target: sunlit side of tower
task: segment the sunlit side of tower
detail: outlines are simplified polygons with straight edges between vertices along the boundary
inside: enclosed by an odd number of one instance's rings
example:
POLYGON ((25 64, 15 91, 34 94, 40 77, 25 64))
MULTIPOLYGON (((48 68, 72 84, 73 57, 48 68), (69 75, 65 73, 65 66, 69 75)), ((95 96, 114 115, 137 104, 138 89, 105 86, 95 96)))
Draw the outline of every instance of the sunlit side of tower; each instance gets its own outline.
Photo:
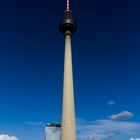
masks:
POLYGON ((76 23, 75 22, 72 17, 71 12, 69 8, 69 0, 67 0, 67 8, 65 12, 64 13, 64 20, 61 21, 59 27, 62 34, 63 32, 65 39, 65 50, 64 67, 64 73, 63 90, 63 97, 62 114, 62 125, 61 136, 61 140, 76 140, 76 133, 75 116, 74 98, 73 81, 72 63, 72 59, 71 42, 71 38, 72 34, 76 31, 77 27, 76 23))

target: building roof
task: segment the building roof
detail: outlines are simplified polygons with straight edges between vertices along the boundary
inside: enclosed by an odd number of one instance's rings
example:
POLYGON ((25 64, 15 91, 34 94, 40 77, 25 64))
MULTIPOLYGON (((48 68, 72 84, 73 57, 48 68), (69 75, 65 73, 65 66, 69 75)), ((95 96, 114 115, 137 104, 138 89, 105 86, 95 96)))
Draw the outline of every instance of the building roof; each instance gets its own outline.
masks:
POLYGON ((47 123, 46 126, 49 127, 61 127, 61 124, 55 123, 47 123))

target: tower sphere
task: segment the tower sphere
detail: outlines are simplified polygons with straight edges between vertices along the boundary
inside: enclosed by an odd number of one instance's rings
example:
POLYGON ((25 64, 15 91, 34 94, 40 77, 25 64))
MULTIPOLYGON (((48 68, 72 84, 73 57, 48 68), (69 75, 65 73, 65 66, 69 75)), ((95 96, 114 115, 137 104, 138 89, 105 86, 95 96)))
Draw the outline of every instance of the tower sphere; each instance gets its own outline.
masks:
POLYGON ((66 32, 70 32, 71 34, 75 32, 77 29, 77 25, 75 21, 73 19, 71 15, 71 11, 70 10, 66 10, 64 13, 64 20, 61 21, 59 25, 60 32, 61 31, 64 35, 66 32))

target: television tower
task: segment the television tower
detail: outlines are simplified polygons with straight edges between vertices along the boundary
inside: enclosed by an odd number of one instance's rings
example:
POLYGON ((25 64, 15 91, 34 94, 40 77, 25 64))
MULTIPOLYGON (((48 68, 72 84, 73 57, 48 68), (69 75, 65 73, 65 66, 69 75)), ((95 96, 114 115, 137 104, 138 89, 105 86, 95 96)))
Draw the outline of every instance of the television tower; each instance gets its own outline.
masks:
POLYGON ((71 43, 71 37, 73 33, 77 30, 77 25, 73 19, 71 13, 70 9, 70 5, 69 0, 67 0, 67 5, 66 10, 64 13, 64 19, 60 22, 59 27, 60 30, 63 35, 64 35, 65 39, 65 50, 64 67, 64 73, 63 90, 63 97, 62 114, 62 123, 61 136, 61 140, 76 140, 76 132, 75 115, 74 98, 73 81, 72 64, 72 60, 71 43))

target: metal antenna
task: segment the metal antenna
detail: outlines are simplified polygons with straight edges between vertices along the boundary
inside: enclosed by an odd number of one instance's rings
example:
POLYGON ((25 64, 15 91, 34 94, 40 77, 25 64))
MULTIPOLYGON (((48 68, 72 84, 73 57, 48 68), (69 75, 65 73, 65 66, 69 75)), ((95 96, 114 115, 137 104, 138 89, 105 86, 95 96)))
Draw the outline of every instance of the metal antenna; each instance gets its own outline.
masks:
POLYGON ((70 2, 71 1, 67 0, 67 11, 71 10, 70 9, 70 2))

